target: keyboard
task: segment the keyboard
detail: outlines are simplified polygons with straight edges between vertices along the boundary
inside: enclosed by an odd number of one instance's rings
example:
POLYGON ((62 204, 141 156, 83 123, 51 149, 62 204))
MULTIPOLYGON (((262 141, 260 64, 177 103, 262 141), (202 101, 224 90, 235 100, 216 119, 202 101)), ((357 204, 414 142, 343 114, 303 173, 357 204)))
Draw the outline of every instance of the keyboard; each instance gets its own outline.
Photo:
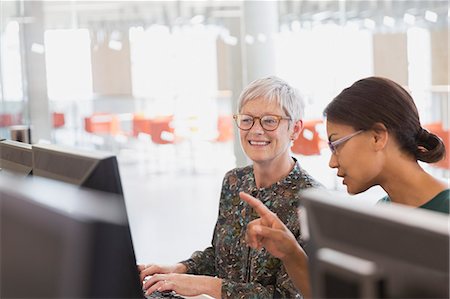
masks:
POLYGON ((150 295, 146 295, 146 299, 183 299, 186 297, 183 297, 175 293, 174 291, 162 292, 155 291, 150 295))

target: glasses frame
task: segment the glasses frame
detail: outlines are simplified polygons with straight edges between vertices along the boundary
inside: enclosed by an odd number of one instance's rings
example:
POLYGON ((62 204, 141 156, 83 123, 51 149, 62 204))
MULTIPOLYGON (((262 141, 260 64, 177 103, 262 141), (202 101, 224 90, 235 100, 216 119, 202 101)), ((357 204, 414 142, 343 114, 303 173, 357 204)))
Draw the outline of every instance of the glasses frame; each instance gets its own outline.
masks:
POLYGON ((238 128, 244 131, 250 131, 254 125, 255 124, 255 120, 259 120, 260 126, 266 131, 275 131, 279 126, 281 122, 281 120, 293 120, 289 117, 286 117, 277 115, 269 114, 258 117, 246 114, 234 114, 233 117, 238 128), (278 121, 276 127, 273 129, 266 129, 262 123, 261 121, 262 119, 263 118, 268 116, 275 117, 277 120, 278 121), (238 119, 239 116, 247 116, 252 118, 252 122, 251 126, 247 129, 241 128, 239 124, 238 119))
POLYGON ((328 145, 330 149, 333 154, 336 154, 338 146, 349 140, 355 136, 365 131, 365 130, 362 129, 355 132, 338 139, 334 141, 328 141, 328 145))

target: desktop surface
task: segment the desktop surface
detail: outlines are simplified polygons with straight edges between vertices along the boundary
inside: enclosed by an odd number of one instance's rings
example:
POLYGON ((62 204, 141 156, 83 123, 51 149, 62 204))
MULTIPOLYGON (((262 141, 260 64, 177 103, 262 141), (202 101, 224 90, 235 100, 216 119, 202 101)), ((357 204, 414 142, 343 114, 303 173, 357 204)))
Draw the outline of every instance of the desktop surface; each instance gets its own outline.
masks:
POLYGON ((19 175, 28 175, 32 173, 32 146, 29 144, 16 141, 8 140, 2 140, 0 143, 0 170, 8 171, 13 172, 19 175))

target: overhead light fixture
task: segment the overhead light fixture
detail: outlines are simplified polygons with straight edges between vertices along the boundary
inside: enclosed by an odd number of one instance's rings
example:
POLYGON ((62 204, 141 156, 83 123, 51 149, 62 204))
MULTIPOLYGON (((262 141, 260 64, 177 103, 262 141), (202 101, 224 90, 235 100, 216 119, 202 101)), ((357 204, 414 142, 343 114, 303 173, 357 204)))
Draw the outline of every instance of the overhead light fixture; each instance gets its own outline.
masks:
POLYGON ((230 35, 230 33, 228 30, 224 29, 222 29, 220 33, 220 36, 225 44, 232 46, 236 46, 238 42, 238 41, 237 37, 230 35))
POLYGON ((190 22, 195 25, 204 23, 205 19, 205 16, 203 15, 195 15, 195 16, 191 18, 190 22))
POLYGON ((376 22, 373 20, 369 18, 365 18, 364 21, 364 26, 369 29, 375 29, 376 25, 376 22))
POLYGON ((425 13, 425 19, 431 22, 436 23, 438 18, 437 12, 436 14, 435 12, 428 10, 426 10, 425 13))
POLYGON ((31 51, 38 54, 44 54, 45 50, 45 49, 44 45, 43 45, 39 43, 33 43, 31 46, 31 51))
POLYGON ((111 31, 110 38, 108 43, 108 47, 113 50, 118 51, 122 50, 122 44, 121 39, 122 35, 120 31, 116 30, 115 29, 112 33, 111 31))
POLYGON ((257 36, 258 41, 262 43, 265 43, 267 40, 267 38, 265 34, 261 33, 260 32, 257 36))
POLYGON ((299 20, 294 20, 293 22, 292 20, 291 26, 291 30, 294 32, 299 32, 301 28, 301 24, 299 20))
POLYGON ((383 24, 389 27, 393 28, 395 25, 395 19, 391 17, 387 16, 384 16, 383 20, 383 24))
POLYGON ((120 51, 122 48, 122 42, 115 40, 110 40, 108 44, 108 47, 113 50, 118 51, 120 51))
POLYGON ((415 21, 415 16, 409 13, 405 13, 403 19, 406 24, 410 25, 414 25, 415 21))
POLYGON ((247 34, 245 37, 245 42, 250 45, 253 44, 254 44, 255 38, 251 35, 247 34))

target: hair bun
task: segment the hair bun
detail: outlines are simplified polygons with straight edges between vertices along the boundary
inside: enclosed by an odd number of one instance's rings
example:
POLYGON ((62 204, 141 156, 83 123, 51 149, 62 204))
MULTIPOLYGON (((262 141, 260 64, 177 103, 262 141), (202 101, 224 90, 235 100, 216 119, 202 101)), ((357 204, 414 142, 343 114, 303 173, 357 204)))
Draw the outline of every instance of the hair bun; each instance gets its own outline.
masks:
POLYGON ((416 159, 429 163, 433 163, 438 161, 445 157, 445 147, 441 139, 436 135, 421 127, 416 136, 416 141, 417 145, 416 152, 416 159))
POLYGON ((428 140, 430 136, 430 132, 426 129, 421 127, 416 137, 416 140, 420 143, 428 140))

